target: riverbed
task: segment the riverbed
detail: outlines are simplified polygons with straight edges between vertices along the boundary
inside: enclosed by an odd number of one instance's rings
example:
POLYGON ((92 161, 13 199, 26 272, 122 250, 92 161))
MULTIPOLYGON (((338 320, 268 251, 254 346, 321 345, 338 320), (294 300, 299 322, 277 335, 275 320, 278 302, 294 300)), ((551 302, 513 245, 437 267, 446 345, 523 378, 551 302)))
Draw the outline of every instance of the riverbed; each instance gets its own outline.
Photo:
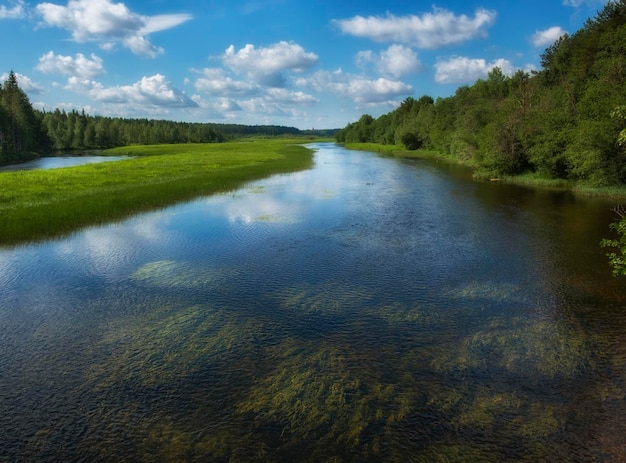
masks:
POLYGON ((539 190, 473 180, 468 169, 429 161, 392 159, 320 142, 312 170, 262 179, 230 193, 206 197, 109 225, 88 228, 62 239, 0 249, 0 461, 104 461, 338 461, 457 462, 622 461, 626 456, 626 298, 624 280, 612 277, 600 239, 611 235, 607 225, 615 219, 610 201, 577 198, 568 192, 539 190))

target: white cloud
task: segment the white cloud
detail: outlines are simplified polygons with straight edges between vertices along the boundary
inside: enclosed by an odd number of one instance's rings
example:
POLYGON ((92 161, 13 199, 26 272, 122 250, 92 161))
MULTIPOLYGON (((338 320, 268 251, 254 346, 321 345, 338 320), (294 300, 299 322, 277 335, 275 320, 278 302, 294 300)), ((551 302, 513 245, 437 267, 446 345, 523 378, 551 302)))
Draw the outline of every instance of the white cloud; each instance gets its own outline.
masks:
POLYGON ((554 26, 542 31, 538 31, 532 36, 531 41, 534 46, 539 47, 543 47, 548 46, 552 44, 559 38, 567 33, 567 32, 558 26, 554 26))
POLYGON ((75 58, 70 56, 56 55, 52 50, 40 58, 36 69, 47 74, 57 73, 62 75, 75 76, 84 79, 91 79, 99 76, 104 73, 103 62, 101 58, 94 54, 91 55, 91 60, 86 57, 82 54, 78 53, 75 58))
POLYGON ((310 68, 318 61, 318 56, 311 52, 307 52, 299 45, 292 42, 282 41, 266 48, 257 48, 253 45, 248 44, 237 52, 232 44, 221 58, 225 65, 235 72, 248 75, 260 84, 273 87, 281 87, 285 85, 285 79, 282 73, 289 70, 298 72, 310 68))
POLYGON ((252 98, 254 99, 245 100, 238 103, 244 111, 249 115, 259 115, 277 117, 287 117, 291 115, 295 115, 295 110, 282 107, 282 106, 269 102, 262 98, 252 98))
POLYGON ((373 79, 369 79, 365 77, 346 74, 340 70, 332 72, 324 71, 319 71, 307 78, 301 78, 296 81, 297 85, 305 87, 309 87, 320 92, 329 92, 340 97, 349 97, 356 103, 360 105, 385 104, 399 97, 409 95, 413 92, 413 88, 409 85, 399 81, 392 80, 385 78, 373 79))
POLYGON ((19 0, 13 3, 13 7, 9 8, 4 5, 0 5, 0 19, 20 19, 25 17, 26 13, 25 4, 23 0, 19 0))
POLYGON ((192 19, 192 16, 188 14, 168 14, 166 15, 158 15, 149 17, 145 16, 141 17, 144 24, 142 28, 138 32, 142 36, 176 27, 192 19))
POLYGON ((281 104, 286 104, 309 105, 319 102, 316 98, 311 95, 298 91, 292 91, 282 88, 269 88, 264 97, 265 101, 281 104))
POLYGON ((582 5, 586 5, 590 7, 595 7, 600 5, 604 5, 611 0, 563 0, 562 4, 566 6, 577 8, 581 7, 582 5))
POLYGON ((388 13, 386 17, 374 16, 366 17, 358 16, 350 19, 333 21, 343 33, 371 39, 378 42, 393 42, 405 44, 419 48, 432 49, 459 43, 476 38, 481 38, 487 35, 486 29, 494 24, 496 16, 494 11, 483 9, 476 10, 475 17, 471 18, 465 15, 457 16, 445 9, 433 7, 433 13, 425 13, 421 17, 413 15, 398 17, 388 13))
POLYGON ((251 82, 234 80, 226 74, 225 70, 216 68, 207 68, 202 71, 202 76, 197 79, 193 85, 198 91, 214 97, 207 100, 198 95, 191 97, 203 110, 219 117, 232 117, 234 112, 244 110, 247 116, 255 116, 300 117, 303 113, 297 108, 315 104, 319 101, 311 95, 300 91, 295 91, 277 87, 264 87, 251 82))
POLYGON ((512 75, 515 69, 509 61, 504 59, 498 59, 488 64, 484 59, 473 59, 465 57, 455 57, 446 61, 438 61, 435 65, 436 70, 435 77, 436 82, 442 84, 452 84, 471 83, 486 76, 492 70, 496 67, 499 67, 505 75, 512 75))
POLYGON ((360 65, 369 64, 373 64, 379 72, 385 76, 389 76, 395 78, 399 78, 414 72, 418 72, 422 68, 422 64, 418 58, 417 53, 411 49, 402 45, 394 44, 379 54, 375 54, 371 51, 361 51, 357 56, 357 61, 360 65))
POLYGON ((41 3, 36 6, 37 13, 41 16, 44 25, 65 29, 71 33, 74 40, 81 43, 91 41, 101 42, 103 49, 111 49, 114 43, 121 43, 136 54, 154 57, 164 52, 161 48, 153 46, 146 37, 150 33, 174 27, 191 19, 191 15, 179 14, 172 15, 144 16, 133 13, 124 3, 113 3, 109 0, 69 0, 67 7, 50 3, 41 3))
POLYGON ((79 93, 87 94, 95 100, 104 103, 124 105, 147 106, 169 108, 182 108, 197 107, 196 103, 184 93, 175 87, 160 73, 150 77, 144 77, 133 85, 109 87, 104 87, 101 83, 86 79, 81 79, 75 76, 68 79, 67 89, 79 93))
POLYGON ((242 110, 242 109, 237 102, 229 98, 223 97, 207 100, 198 95, 193 95, 191 98, 198 106, 202 110, 203 116, 207 116, 207 112, 210 112, 210 117, 224 117, 224 114, 237 112, 242 110))
MULTIPOLYGON (((29 94, 40 94, 44 92, 44 88, 40 85, 34 82, 32 79, 25 75, 15 72, 15 76, 20 89, 29 94)), ((3 82, 7 80, 10 74, 7 73, 3 73, 0 77, 0 81, 3 82)))
POLYGON ((223 69, 217 68, 205 68, 202 72, 202 77, 199 77, 194 84, 196 90, 201 92, 223 96, 246 95, 250 95, 259 92, 259 86, 247 81, 237 81, 226 75, 223 69))

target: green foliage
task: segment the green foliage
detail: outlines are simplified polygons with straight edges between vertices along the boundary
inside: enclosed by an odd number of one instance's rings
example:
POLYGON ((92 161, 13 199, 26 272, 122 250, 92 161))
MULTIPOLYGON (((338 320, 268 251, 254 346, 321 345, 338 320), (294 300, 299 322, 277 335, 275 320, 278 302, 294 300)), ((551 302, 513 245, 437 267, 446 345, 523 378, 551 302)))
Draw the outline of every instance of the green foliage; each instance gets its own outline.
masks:
POLYGON ((113 118, 89 115, 75 110, 68 112, 57 109, 52 112, 43 112, 34 110, 26 94, 19 87, 15 74, 11 72, 8 78, 0 88, 0 165, 19 162, 34 158, 55 150, 59 151, 93 149, 100 149, 139 144, 146 145, 192 143, 217 143, 240 137, 259 136, 293 136, 328 137, 333 135, 334 131, 315 130, 301 131, 297 128, 271 125, 253 126, 234 124, 192 123, 158 120, 113 118))
POLYGON ((40 152, 49 148, 49 142, 38 114, 34 111, 26 94, 19 88, 15 74, 11 71, 4 85, 0 85, 0 165, 4 164, 37 157, 40 152))
POLYGON ((607 257, 609 258, 609 263, 615 276, 626 276, 626 210, 623 206, 619 206, 615 209, 622 219, 611 224, 610 223, 610 228, 617 234, 617 238, 613 239, 603 239, 601 242, 601 246, 615 249, 611 252, 607 253, 607 257))
POLYGON ((541 58, 542 69, 530 75, 520 70, 510 77, 495 67, 485 79, 480 79, 470 86, 461 86, 451 97, 434 100, 426 95, 419 99, 407 98, 397 109, 374 120, 358 121, 341 130, 336 138, 338 142, 401 144, 407 149, 423 148, 454 156, 461 161, 469 162, 494 176, 536 173, 556 179, 571 180, 592 186, 623 185, 626 181, 626 158, 622 144, 626 142, 626 132, 621 124, 626 113, 626 0, 608 2, 595 18, 589 19, 578 32, 562 37, 545 50, 541 58))

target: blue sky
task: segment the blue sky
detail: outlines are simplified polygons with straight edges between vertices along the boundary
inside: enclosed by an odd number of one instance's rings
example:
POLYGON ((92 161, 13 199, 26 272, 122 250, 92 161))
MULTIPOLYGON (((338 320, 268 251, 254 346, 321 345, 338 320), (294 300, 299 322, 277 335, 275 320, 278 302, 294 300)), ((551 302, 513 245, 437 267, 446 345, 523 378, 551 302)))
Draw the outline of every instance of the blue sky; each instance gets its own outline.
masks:
POLYGON ((538 69, 542 51, 564 33, 573 33, 606 4, 606 0, 531 0, 520 2, 477 0, 431 2, 386 0, 250 0, 246 1, 194 0, 173 1, 157 0, 61 0, 46 2, 27 2, 23 0, 0 0, 0 74, 4 80, 11 69, 34 105, 41 109, 83 110, 93 115, 166 119, 179 121, 285 125, 301 128, 339 128, 367 113, 376 117, 395 108, 405 97, 444 97, 454 94, 455 89, 485 76, 496 65, 509 75, 518 70, 538 69))

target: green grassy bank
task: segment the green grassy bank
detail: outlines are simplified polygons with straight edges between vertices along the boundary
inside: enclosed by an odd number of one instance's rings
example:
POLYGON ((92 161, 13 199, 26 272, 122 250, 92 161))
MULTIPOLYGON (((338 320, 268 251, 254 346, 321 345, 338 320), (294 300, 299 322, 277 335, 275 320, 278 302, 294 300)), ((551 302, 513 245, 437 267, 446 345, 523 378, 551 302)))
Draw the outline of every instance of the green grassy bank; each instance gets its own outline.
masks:
POLYGON ((296 144, 303 140, 276 139, 216 144, 192 144, 133 146, 108 150, 102 154, 136 156, 132 159, 59 169, 4 172, 0 172, 0 244, 12 244, 68 234, 82 227, 123 219, 134 213, 156 209, 199 196, 232 190, 246 182, 278 173, 285 173, 310 168, 313 162, 312 151, 296 144))
POLYGON ((600 197, 614 199, 618 202, 626 200, 626 186, 595 186, 583 184, 570 180, 554 179, 538 174, 530 173, 514 176, 501 176, 495 179, 492 174, 477 169, 470 159, 465 160, 449 155, 443 155, 437 151, 427 150, 406 150, 402 145, 385 145, 373 143, 349 143, 344 145, 348 149, 368 151, 401 158, 414 159, 431 159, 465 165, 474 169, 474 177, 478 180, 492 181, 496 180, 513 184, 537 188, 550 189, 569 190, 578 195, 600 197))

